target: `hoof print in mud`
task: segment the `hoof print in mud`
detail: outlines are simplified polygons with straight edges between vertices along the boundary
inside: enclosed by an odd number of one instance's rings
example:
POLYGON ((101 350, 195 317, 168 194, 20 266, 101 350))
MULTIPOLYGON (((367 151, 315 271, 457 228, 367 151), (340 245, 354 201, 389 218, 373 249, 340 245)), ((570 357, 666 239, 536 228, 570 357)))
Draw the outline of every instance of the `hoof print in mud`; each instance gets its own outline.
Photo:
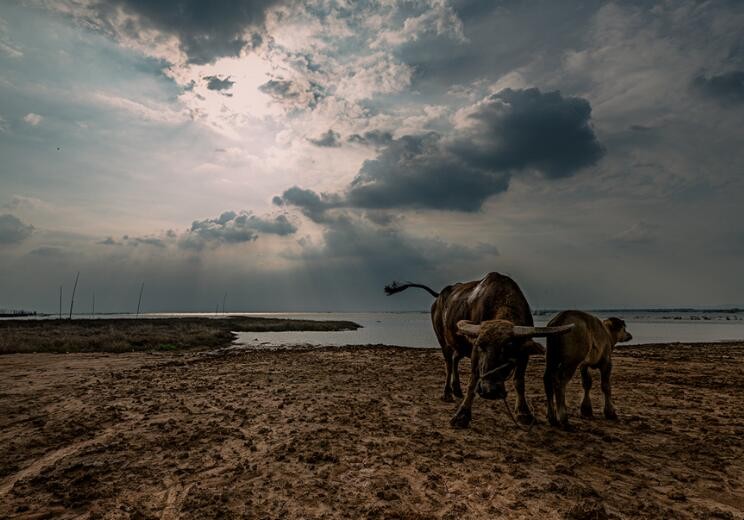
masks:
POLYGON ((455 428, 462 429, 467 428, 471 420, 472 414, 471 409, 461 409, 454 415, 450 421, 451 426, 455 428))

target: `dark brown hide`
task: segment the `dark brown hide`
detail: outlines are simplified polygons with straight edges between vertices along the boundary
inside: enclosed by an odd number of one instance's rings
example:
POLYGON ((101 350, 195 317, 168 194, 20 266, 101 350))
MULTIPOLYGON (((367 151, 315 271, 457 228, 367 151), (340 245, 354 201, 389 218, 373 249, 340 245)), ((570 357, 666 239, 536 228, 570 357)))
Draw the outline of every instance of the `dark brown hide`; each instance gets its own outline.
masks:
POLYGON ((458 321, 465 320, 477 323, 496 319, 508 321, 515 325, 533 326, 534 322, 529 305, 519 287, 511 278, 492 271, 480 280, 454 284, 443 289, 431 307, 432 324, 442 349, 447 348, 463 357, 470 357, 472 345, 465 336, 459 334, 457 326, 458 321))
POLYGON ((593 416, 590 394, 592 379, 588 369, 595 368, 600 370, 601 386, 605 398, 604 409, 605 417, 613 420, 617 418, 611 396, 612 349, 617 342, 629 341, 633 337, 627 332, 624 320, 616 318, 610 318, 603 321, 593 315, 580 311, 562 311, 549 322, 548 326, 560 326, 573 324, 574 328, 565 335, 548 337, 544 383, 548 405, 547 416, 550 423, 555 426, 560 425, 567 429, 571 429, 568 419, 565 399, 566 387, 578 367, 581 373, 584 396, 581 406, 581 415, 588 418, 593 416))
MULTIPOLYGON (((511 363, 500 374, 510 375, 513 371, 517 398, 517 411, 520 422, 531 423, 534 419, 524 395, 524 377, 530 353, 538 346, 528 337, 515 337, 509 334, 493 338, 472 338, 458 330, 458 322, 466 320, 477 324, 487 322, 525 326, 533 326, 533 319, 529 305, 518 285, 509 277, 493 272, 478 280, 446 286, 439 294, 420 284, 391 285, 385 288, 388 294, 399 292, 409 287, 421 288, 437 296, 431 308, 431 315, 433 327, 443 352, 446 366, 446 378, 443 399, 451 402, 454 397, 463 397, 459 379, 458 364, 463 357, 472 357, 471 375, 467 393, 452 421, 453 426, 466 428, 471 418, 471 406, 477 387, 482 397, 495 398, 505 397, 506 393, 503 380, 498 375, 492 376, 492 381, 480 381, 480 374, 506 363, 511 363)), ((496 329, 492 327, 483 333, 487 336, 496 329)))

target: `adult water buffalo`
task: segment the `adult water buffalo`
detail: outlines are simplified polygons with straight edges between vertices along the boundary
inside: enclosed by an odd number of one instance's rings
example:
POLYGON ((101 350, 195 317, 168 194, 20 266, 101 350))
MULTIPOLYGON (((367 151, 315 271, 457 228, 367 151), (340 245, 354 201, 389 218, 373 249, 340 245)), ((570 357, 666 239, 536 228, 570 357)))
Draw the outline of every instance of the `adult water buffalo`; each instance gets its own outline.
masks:
POLYGON ((612 368, 612 351, 615 343, 630 341, 633 337, 626 329, 626 325, 623 320, 613 317, 603 320, 584 312, 574 310, 561 312, 549 322, 548 326, 558 326, 575 325, 574 329, 564 336, 548 338, 544 383, 547 400, 547 417, 550 423, 555 426, 561 425, 567 431, 572 429, 569 423, 565 399, 566 387, 576 370, 580 367, 584 397, 580 407, 582 417, 589 418, 593 416, 592 406, 589 393, 592 385, 592 379, 588 369, 597 367, 600 371, 601 387, 604 396, 604 414, 607 419, 614 420, 618 418, 612 402, 610 381, 612 368))
POLYGON ((521 423, 530 424, 535 420, 525 398, 525 385, 524 378, 530 353, 543 353, 542 347, 533 341, 532 337, 564 333, 574 325, 559 327, 534 327, 530 308, 518 285, 509 277, 494 272, 486 275, 483 279, 447 286, 438 293, 425 285, 412 283, 402 284, 395 282, 385 287, 385 291, 389 296, 411 287, 424 289, 436 298, 431 308, 432 323, 444 356, 446 368, 446 377, 443 400, 452 401, 454 396, 463 397, 459 380, 458 363, 464 357, 471 357, 471 375, 466 394, 451 422, 453 427, 464 428, 470 424, 472 402, 476 393, 486 399, 505 399, 507 394, 504 382, 514 374, 514 382, 517 393, 517 416, 521 423))

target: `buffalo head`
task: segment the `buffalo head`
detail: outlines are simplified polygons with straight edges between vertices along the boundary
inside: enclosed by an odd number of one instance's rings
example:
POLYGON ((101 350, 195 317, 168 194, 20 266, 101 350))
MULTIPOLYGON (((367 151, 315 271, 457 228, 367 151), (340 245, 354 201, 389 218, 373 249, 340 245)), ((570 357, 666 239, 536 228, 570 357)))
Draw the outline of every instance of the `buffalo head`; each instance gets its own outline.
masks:
POLYGON ((614 336, 615 342, 626 342, 632 340, 632 336, 627 330, 625 321, 621 319, 615 317, 611 317, 603 321, 603 323, 613 336, 614 336))
POLYGON ((478 323, 462 320, 457 323, 458 333, 466 338, 473 347, 472 356, 473 362, 478 370, 479 381, 477 387, 478 394, 485 399, 504 399, 507 394, 505 383, 512 375, 516 367, 518 358, 535 353, 544 353, 542 346, 532 340, 533 337, 544 337, 568 332, 574 325, 551 327, 518 326, 507 320, 496 319, 478 323))

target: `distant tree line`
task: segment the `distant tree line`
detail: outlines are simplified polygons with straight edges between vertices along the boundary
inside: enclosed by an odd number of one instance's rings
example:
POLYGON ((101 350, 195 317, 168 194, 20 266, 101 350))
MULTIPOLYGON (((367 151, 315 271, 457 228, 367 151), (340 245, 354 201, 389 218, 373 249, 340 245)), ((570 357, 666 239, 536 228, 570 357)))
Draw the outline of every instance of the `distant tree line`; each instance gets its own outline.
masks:
POLYGON ((34 316, 38 315, 36 311, 29 311, 21 309, 0 309, 0 317, 13 317, 34 316))

